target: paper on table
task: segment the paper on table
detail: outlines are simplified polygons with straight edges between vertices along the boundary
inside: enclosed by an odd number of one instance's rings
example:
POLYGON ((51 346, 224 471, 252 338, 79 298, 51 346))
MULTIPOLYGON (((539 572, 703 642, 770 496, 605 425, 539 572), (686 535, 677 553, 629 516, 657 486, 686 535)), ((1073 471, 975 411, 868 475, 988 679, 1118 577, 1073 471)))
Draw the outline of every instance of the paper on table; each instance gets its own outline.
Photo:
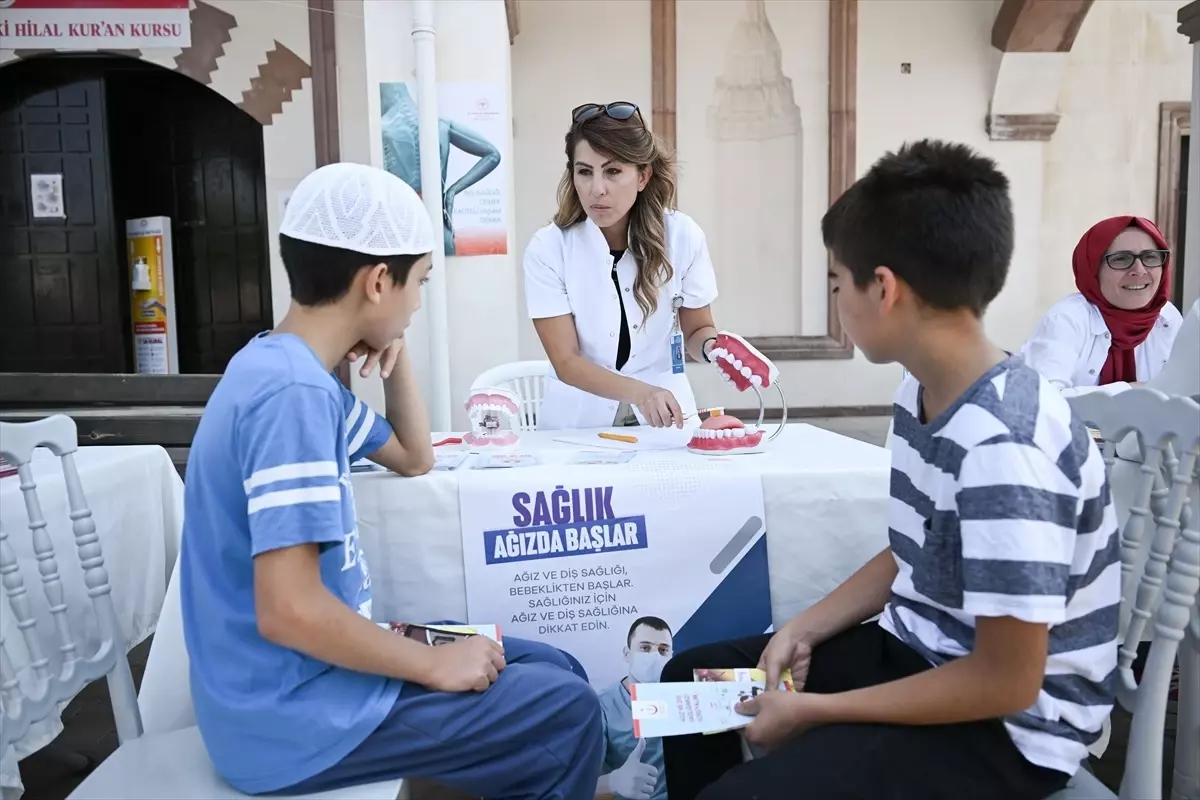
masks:
POLYGON ((754 718, 737 713, 734 709, 737 704, 761 693, 762 689, 749 682, 696 682, 692 683, 637 683, 630 686, 634 736, 640 738, 654 738, 666 736, 685 735, 740 729, 749 724, 754 718))
POLYGON ((518 453, 499 453, 479 456, 472 465, 475 469, 511 468, 518 467, 527 467, 539 465, 540 461, 535 455, 518 453))
POLYGON ((623 464, 635 457, 636 452, 629 450, 597 450, 595 451, 581 451, 573 452, 567 459, 566 463, 574 465, 599 464, 623 464))
POLYGON ((692 435, 692 426, 683 429, 671 428, 631 427, 609 429, 605 432, 636 438, 638 442, 626 442, 602 438, 597 433, 583 434, 572 434, 555 437, 554 441, 583 447, 589 449, 600 448, 627 451, 656 451, 680 449, 685 448, 692 435))
POLYGON ((454 470, 462 466, 465 461, 470 457, 470 453, 459 451, 449 451, 445 452, 435 452, 435 462, 434 469, 441 471, 449 471, 454 470))

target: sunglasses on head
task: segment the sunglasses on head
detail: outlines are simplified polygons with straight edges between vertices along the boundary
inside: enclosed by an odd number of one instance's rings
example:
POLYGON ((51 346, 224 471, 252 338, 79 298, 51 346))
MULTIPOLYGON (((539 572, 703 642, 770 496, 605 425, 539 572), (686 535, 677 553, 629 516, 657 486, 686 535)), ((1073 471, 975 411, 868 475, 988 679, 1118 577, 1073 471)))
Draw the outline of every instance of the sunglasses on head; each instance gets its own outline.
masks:
POLYGON ((1140 260, 1144 267, 1148 269, 1163 267, 1169 255, 1169 250, 1154 249, 1136 253, 1132 251, 1118 251, 1106 254, 1104 260, 1108 267, 1118 271, 1130 270, 1136 260, 1140 260))
POLYGON ((603 104, 589 103, 578 106, 572 112, 572 118, 573 124, 579 125, 602 116, 607 116, 612 119, 620 121, 628 120, 636 116, 639 122, 643 122, 638 105, 625 101, 613 102, 615 103, 603 104))

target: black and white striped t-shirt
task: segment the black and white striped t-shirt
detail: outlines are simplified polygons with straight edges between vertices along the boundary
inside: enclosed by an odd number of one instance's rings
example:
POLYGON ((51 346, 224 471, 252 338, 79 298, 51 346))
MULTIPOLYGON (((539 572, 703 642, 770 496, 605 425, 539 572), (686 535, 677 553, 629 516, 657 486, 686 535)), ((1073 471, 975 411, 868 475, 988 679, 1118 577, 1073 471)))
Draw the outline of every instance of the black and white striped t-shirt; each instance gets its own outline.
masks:
POLYGON ((895 403, 889 522, 890 543, 899 571, 880 624, 937 666, 973 650, 976 617, 1008 617, 1049 625, 1048 661, 1040 695, 1034 707, 1004 720, 1014 743, 1031 763, 1073 774, 1100 732, 1114 701, 1120 574, 1117 526, 1101 455, 1058 391, 1018 358, 1013 356, 984 375, 948 409, 928 425, 921 422, 919 384, 909 375, 898 390, 895 403))

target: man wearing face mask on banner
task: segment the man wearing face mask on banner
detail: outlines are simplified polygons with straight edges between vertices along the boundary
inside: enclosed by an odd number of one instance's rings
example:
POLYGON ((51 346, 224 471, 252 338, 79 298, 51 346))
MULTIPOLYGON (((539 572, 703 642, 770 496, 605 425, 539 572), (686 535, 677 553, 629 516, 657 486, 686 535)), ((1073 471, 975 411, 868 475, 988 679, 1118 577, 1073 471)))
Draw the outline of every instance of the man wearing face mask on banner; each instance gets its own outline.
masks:
POLYGON ((630 686, 635 683, 655 683, 660 681, 663 668, 673 655, 673 638, 671 629, 665 621, 657 617, 645 616, 635 620, 629 630, 623 654, 628 665, 628 675, 599 693, 605 731, 605 755, 602 774, 607 774, 609 788, 616 800, 663 800, 667 797, 661 740, 634 738, 630 686))

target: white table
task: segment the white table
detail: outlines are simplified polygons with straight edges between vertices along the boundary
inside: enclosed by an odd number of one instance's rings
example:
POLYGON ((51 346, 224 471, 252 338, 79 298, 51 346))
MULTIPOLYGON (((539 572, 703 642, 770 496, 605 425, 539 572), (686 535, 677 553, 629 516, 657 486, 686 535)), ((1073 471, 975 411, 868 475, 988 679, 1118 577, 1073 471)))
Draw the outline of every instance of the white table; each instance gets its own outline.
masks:
MULTIPOLYGON (((764 494, 774 620, 778 625, 821 598, 887 545, 887 501, 889 490, 890 454, 887 450, 804 424, 792 424, 761 454, 730 456, 721 462, 722 468, 755 470, 762 476, 764 494)), ((370 565, 375 616, 380 619, 405 620, 466 619, 467 613, 459 507, 459 478, 464 468, 408 479, 385 473, 354 474, 353 479, 361 542, 370 565)), ((545 465, 529 469, 553 469, 553 464, 580 447, 553 441, 563 433, 534 432, 522 436, 520 451, 538 454, 545 465)), ((653 475, 653 467, 707 458, 680 450, 639 452, 629 464, 585 467, 599 471, 630 468, 647 469, 648 479, 670 479, 653 475)), ((576 430, 571 438, 590 435, 576 430)))
MULTIPOLYGON (((119 624, 130 649, 154 632, 177 553, 181 530, 183 485, 165 449, 155 446, 100 446, 80 448, 75 459, 87 501, 92 511, 112 589, 112 596, 119 624)), ((33 461, 34 480, 64 586, 71 629, 81 656, 93 654, 99 645, 91 602, 87 596, 70 522, 61 462, 46 449, 37 449, 33 461)), ((0 520, 17 557, 21 573, 35 616, 44 654, 50 656, 52 672, 61 666, 61 654, 40 580, 18 476, 0 478, 0 520)), ((0 787, 5 800, 19 795, 22 790, 16 761, 46 745, 62 731, 62 721, 57 715, 33 727, 0 761, 0 787)), ((0 603, 0 620, 5 630, 5 646, 23 682, 31 679, 27 652, 6 599, 0 603)))

